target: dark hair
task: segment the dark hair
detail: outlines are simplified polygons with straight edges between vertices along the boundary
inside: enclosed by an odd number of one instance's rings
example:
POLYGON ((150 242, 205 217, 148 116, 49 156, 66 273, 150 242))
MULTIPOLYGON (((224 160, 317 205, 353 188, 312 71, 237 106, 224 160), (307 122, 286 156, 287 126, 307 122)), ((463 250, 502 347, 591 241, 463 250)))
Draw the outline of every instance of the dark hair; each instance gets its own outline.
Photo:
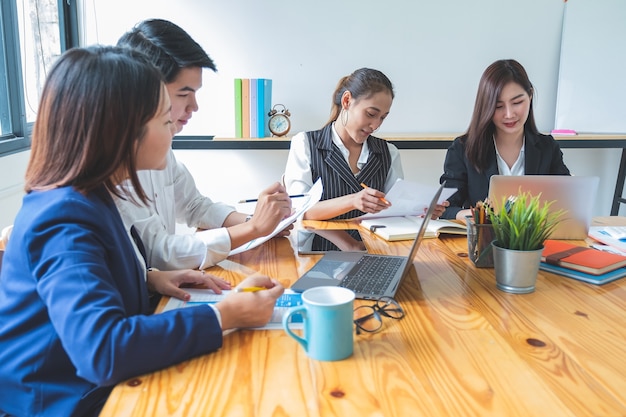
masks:
POLYGON ((470 163, 481 173, 486 167, 487 161, 492 150, 493 136, 495 129, 492 119, 495 112, 497 100, 504 86, 511 82, 518 84, 524 89, 531 99, 529 113, 524 128, 535 134, 539 134, 533 114, 532 100, 534 89, 523 66, 515 60, 508 59, 495 61, 484 71, 481 77, 478 89, 472 118, 467 132, 466 155, 470 163))
POLYGON ((377 93, 385 90, 390 92, 393 100, 394 94, 393 85, 386 75, 377 70, 368 68, 359 68, 351 74, 342 78, 339 82, 333 94, 330 118, 326 124, 327 125, 337 120, 341 111, 341 99, 344 92, 349 91, 354 99, 358 101, 363 98, 368 98, 377 93))
POLYGON ((124 198, 116 186, 127 174, 139 198, 145 203, 146 197, 136 174, 136 146, 145 133, 146 125, 157 113, 164 91, 162 76, 159 70, 151 64, 142 53, 125 48, 96 46, 68 50, 59 58, 50 71, 43 88, 37 118, 33 129, 31 154, 26 173, 25 191, 50 189, 59 186, 72 186, 80 192, 88 193, 104 185, 109 192, 124 198))
POLYGON ((173 82, 182 68, 192 67, 208 68, 217 71, 213 61, 198 43, 193 40, 188 33, 174 23, 161 19, 150 19, 141 22, 119 39, 117 45, 132 48, 146 54, 161 71, 167 84, 173 82))

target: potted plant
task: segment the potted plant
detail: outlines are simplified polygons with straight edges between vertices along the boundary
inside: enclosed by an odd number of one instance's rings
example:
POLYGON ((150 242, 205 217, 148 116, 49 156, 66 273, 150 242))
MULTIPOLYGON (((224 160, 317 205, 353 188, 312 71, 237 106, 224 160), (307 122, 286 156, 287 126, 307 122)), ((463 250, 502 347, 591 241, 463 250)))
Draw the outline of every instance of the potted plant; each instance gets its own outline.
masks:
POLYGON ((493 227, 495 238, 492 243, 495 273, 497 286, 500 290, 513 293, 528 293, 534 291, 544 243, 561 219, 564 210, 550 211, 550 207, 554 202, 541 202, 540 198, 541 194, 534 196, 529 193, 520 191, 519 195, 510 197, 501 203, 501 208, 497 213, 490 205, 488 209, 488 215, 493 227))

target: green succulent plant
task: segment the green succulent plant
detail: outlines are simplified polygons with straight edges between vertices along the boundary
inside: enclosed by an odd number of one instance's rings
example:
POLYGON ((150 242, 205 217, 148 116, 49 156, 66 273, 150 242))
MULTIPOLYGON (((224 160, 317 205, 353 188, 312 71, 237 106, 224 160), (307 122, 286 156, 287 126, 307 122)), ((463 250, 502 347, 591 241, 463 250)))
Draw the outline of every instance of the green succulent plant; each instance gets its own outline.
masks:
POLYGON ((493 226, 497 246, 508 249, 524 251, 541 249, 545 241, 560 221, 565 212, 563 209, 555 212, 550 212, 550 207, 555 201, 541 203, 540 198, 541 194, 534 196, 528 192, 521 192, 517 195, 503 199, 501 209, 496 213, 493 208, 489 205, 487 214, 493 226))

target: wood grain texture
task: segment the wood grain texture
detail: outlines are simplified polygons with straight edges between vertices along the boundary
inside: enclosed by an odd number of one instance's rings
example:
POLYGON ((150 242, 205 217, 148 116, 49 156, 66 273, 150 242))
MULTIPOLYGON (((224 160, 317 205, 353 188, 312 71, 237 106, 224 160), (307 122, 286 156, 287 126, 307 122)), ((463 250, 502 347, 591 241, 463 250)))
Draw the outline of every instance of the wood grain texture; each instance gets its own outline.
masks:
MULTIPOLYGON (((424 240, 412 268, 396 297, 407 313, 403 320, 384 319, 382 332, 355 336, 354 356, 334 363, 309 360, 300 346, 282 331, 240 331, 225 335, 224 346, 217 352, 121 383, 113 390, 101 416, 419 416, 447 415, 462 416, 626 416, 626 361, 622 360, 626 351, 626 279, 596 286, 540 271, 535 293, 519 295, 496 290, 493 268, 475 268, 468 257, 465 236, 424 240)), ((259 247, 227 259, 209 271, 235 283, 254 272, 270 275, 288 286, 319 259, 319 255, 297 256, 293 234, 288 238, 273 239, 259 247)), ((366 231, 362 233, 370 252, 396 254, 408 252, 408 242, 387 242, 366 231)), ((303 222, 318 227, 356 227, 352 222, 303 222)), ((625 218, 601 218, 597 224, 626 224, 625 218)))

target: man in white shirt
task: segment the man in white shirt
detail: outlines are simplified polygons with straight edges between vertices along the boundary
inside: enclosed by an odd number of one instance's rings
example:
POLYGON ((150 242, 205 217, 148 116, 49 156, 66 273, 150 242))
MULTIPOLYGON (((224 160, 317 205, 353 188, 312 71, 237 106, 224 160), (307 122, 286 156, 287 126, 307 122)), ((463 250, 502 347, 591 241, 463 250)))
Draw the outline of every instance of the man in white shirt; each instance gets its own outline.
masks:
MULTIPOLYGON (((237 212, 235 208, 222 203, 215 203, 209 198, 200 194, 191 175, 184 165, 176 160, 174 153, 170 150, 166 169, 158 171, 139 171, 139 178, 143 188, 150 201, 149 206, 142 206, 130 200, 115 200, 127 228, 134 226, 146 249, 146 262, 148 266, 164 270, 191 268, 207 268, 226 258, 231 249, 238 247, 254 239, 270 234, 284 217, 291 215, 291 202, 282 184, 276 182, 261 193, 253 216, 237 212), (176 221, 203 230, 190 235, 175 235, 176 221)), ((169 21, 158 19, 150 19, 140 23, 120 38, 117 45, 130 47, 146 54, 163 73, 172 104, 171 117, 176 133, 181 131, 198 107, 195 94, 202 85, 202 68, 216 69, 212 60, 200 46, 182 29, 169 21)))

